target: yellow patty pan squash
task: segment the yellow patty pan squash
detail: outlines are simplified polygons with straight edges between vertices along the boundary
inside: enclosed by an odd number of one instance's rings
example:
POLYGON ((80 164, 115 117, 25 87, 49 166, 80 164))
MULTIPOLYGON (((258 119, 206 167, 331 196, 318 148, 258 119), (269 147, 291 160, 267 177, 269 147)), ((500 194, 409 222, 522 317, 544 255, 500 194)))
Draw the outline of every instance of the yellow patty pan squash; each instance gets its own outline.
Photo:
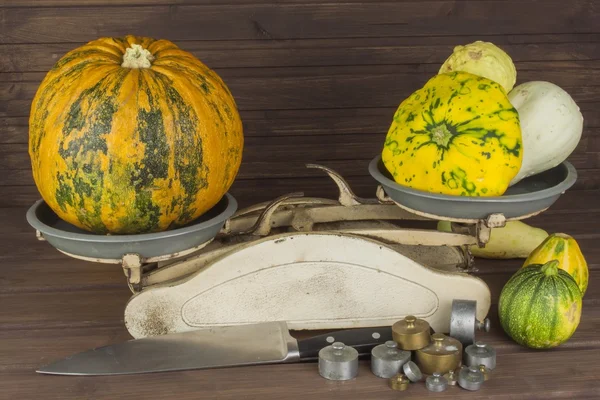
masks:
POLYGON ((440 68, 439 73, 444 73, 456 71, 462 71, 485 77, 499 83, 507 93, 515 86, 517 73, 515 66, 510 56, 504 51, 491 42, 478 41, 462 46, 457 46, 453 49, 453 53, 448 57, 440 68))
POLYGON ((399 105, 387 134, 382 153, 382 162, 398 184, 428 192, 460 196, 499 196, 505 192, 511 180, 519 171, 522 161, 522 141, 518 113, 509 101, 506 94, 497 82, 466 72, 453 72, 434 76, 420 89, 414 92, 399 105))

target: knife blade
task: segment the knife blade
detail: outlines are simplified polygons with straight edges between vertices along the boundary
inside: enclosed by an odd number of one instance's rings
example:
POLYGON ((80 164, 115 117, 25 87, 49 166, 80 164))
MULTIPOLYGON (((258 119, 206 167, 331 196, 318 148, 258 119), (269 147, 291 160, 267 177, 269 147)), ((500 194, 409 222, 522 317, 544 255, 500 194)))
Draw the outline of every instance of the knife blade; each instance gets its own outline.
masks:
POLYGON ((43 374, 66 375, 120 375, 231 367, 252 365, 303 362, 318 359, 319 350, 335 341, 342 342, 357 349, 360 355, 368 355, 373 347, 393 338, 391 327, 360 328, 336 331, 304 339, 299 341, 291 336, 286 322, 277 321, 263 323, 209 328, 185 332, 134 339, 120 343, 96 348, 79 353, 39 368, 36 372, 43 374))

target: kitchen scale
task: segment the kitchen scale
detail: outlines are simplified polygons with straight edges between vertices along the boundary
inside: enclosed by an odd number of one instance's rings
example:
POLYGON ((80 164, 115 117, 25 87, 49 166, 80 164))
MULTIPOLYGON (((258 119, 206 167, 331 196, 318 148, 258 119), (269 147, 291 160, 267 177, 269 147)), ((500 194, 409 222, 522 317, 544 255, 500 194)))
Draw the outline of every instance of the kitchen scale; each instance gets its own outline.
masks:
POLYGON ((409 315, 426 320, 436 332, 449 332, 452 299, 476 300, 477 320, 484 321, 490 307, 490 291, 484 281, 470 274, 475 267, 468 245, 485 246, 493 230, 512 220, 522 220, 545 211, 577 180, 576 169, 567 161, 551 169, 521 181, 497 197, 460 197, 423 192, 396 184, 377 156, 369 165, 369 173, 379 183, 374 198, 361 198, 355 195, 346 181, 337 172, 322 165, 308 164, 307 168, 319 169, 328 175, 340 191, 337 199, 304 196, 302 192, 289 193, 270 201, 239 210, 235 198, 228 193, 209 211, 187 226, 165 232, 134 235, 99 235, 84 231, 59 219, 42 199, 38 201, 27 211, 27 219, 38 237, 69 256, 87 261, 121 265, 132 295, 125 308, 125 326, 134 338, 139 338, 211 327, 278 321, 285 321, 292 330, 337 329, 391 325, 409 315), (439 220, 451 221, 452 232, 439 232, 434 224, 439 220))

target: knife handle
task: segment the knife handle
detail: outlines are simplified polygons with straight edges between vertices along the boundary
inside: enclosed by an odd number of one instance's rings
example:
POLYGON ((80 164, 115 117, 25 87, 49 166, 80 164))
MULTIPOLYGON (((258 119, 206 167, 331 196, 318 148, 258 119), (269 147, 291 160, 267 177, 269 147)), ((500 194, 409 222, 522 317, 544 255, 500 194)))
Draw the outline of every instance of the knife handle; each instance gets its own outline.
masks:
POLYGON ((298 341, 299 354, 301 360, 308 360, 318 358, 318 354, 321 349, 335 342, 341 342, 356 349, 360 355, 370 354, 372 348, 389 340, 393 340, 391 327, 375 327, 352 329, 336 331, 302 340, 298 341))

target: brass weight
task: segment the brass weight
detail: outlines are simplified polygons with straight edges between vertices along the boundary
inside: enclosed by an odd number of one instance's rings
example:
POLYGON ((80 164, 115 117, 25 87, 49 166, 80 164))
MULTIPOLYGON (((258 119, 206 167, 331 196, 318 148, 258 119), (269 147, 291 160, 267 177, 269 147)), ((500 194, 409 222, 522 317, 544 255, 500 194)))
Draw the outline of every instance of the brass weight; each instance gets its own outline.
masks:
POLYGON ((393 324, 392 329, 392 334, 394 341, 398 343, 398 347, 403 350, 415 350, 420 349, 426 346, 430 343, 430 326, 428 322, 422 319, 419 319, 411 315, 393 324))
POLYGON ((407 389, 410 383, 410 381, 405 375, 401 374, 397 374, 389 379, 389 386, 394 390, 403 391, 407 389))
POLYGON ((450 371, 458 368, 462 362, 462 346, 461 342, 453 338, 440 333, 434 333, 431 337, 432 341, 429 345, 416 351, 415 356, 415 361, 423 373, 431 375, 436 371, 443 375, 450 371))

